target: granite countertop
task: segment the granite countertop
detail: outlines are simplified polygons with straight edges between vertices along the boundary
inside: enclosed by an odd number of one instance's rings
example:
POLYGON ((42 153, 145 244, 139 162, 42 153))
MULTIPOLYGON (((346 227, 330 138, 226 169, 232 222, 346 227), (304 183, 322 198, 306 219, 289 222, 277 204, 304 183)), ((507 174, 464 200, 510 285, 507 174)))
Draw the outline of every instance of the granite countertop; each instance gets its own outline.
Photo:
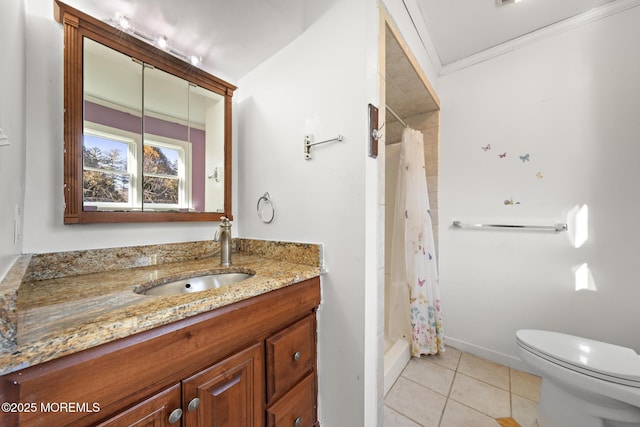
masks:
POLYGON ((0 313, 2 325, 1 338, 5 341, 0 354, 0 375, 48 361, 191 316, 208 311, 318 276, 321 264, 321 247, 317 245, 235 239, 231 267, 219 267, 219 246, 210 242, 200 242, 26 256, 18 260, 15 267, 0 285, 0 313), (220 288, 180 295, 156 296, 136 294, 135 289, 146 288, 169 281, 219 272, 243 272, 255 274, 248 279, 220 288), (15 289, 18 280, 17 293, 11 294, 11 283, 15 289))

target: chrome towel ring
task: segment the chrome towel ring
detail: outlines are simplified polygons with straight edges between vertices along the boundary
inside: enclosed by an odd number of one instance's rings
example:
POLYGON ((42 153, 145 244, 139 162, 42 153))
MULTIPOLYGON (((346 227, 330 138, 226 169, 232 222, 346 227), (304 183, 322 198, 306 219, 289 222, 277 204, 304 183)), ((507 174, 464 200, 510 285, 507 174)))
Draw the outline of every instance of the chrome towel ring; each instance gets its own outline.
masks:
POLYGON ((257 214, 261 221, 268 224, 272 222, 275 216, 275 207, 272 201, 268 192, 265 192, 264 195, 259 198, 257 204, 257 214))

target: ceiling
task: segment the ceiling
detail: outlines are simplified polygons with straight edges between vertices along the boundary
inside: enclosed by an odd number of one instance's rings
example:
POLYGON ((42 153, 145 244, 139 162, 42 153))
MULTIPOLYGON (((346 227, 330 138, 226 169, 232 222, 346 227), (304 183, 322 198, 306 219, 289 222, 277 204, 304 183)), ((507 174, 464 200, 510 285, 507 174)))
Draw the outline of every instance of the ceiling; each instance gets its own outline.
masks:
POLYGON ((300 35, 338 0, 184 0, 61 0, 67 4, 101 20, 113 19, 117 13, 122 13, 132 21, 135 29, 151 37, 162 35, 166 36, 171 46, 187 56, 194 55, 202 57, 202 68, 213 74, 233 83, 300 35))
MULTIPOLYGON (((152 37, 160 33, 167 37, 172 47, 187 55, 202 56, 202 68, 222 78, 234 82, 296 38, 325 13, 337 0, 190 0, 186 1, 166 0, 62 0, 70 5, 102 20, 112 19, 118 11, 132 19, 135 28, 152 37)), ((495 6, 495 0, 402 0, 406 6, 418 4, 413 17, 419 32, 427 28, 442 66, 615 0, 528 0, 499 7, 495 6)))
MULTIPOLYGON (((526 0, 497 7, 496 0, 414 0, 417 4, 438 56, 443 66, 561 21, 584 13, 616 0, 526 0)), ((409 0, 403 0, 406 6, 409 0)))

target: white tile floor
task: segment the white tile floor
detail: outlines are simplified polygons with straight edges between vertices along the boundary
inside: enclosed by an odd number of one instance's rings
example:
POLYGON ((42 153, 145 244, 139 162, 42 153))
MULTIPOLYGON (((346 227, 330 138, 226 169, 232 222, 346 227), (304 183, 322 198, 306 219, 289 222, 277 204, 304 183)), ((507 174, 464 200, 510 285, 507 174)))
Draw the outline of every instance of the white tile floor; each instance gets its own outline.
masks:
POLYGON ((494 427, 499 426, 518 427, 536 427, 537 407, 541 381, 538 377, 497 364, 460 351, 449 346, 444 353, 434 356, 423 356, 411 360, 385 398, 384 419, 384 427, 494 427))

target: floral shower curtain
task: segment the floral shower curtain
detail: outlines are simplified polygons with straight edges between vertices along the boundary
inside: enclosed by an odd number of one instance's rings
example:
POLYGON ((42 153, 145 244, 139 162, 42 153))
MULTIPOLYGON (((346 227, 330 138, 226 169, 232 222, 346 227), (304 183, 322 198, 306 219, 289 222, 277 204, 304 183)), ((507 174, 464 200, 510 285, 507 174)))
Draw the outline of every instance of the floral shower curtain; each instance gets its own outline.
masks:
POLYGON ((392 339, 411 336, 412 355, 435 354, 444 350, 444 340, 437 268, 430 210, 429 206, 424 155, 423 136, 421 132, 406 127, 403 133, 396 191, 395 212, 391 253, 390 312, 389 331, 392 339))

